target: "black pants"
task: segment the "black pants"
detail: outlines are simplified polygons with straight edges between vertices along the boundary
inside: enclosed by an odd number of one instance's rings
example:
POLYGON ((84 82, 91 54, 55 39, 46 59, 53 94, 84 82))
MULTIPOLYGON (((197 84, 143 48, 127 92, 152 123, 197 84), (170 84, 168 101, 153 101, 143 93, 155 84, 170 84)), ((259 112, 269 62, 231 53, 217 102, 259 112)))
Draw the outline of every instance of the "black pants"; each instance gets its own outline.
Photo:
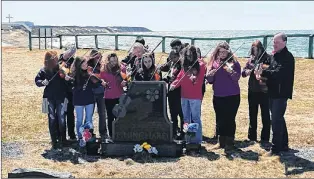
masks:
POLYGON ((67 96, 68 102, 67 106, 66 119, 66 124, 65 124, 67 127, 68 132, 68 136, 72 139, 74 139, 76 135, 75 134, 75 124, 74 109, 73 100, 73 96, 72 92, 67 92, 67 96))
POLYGON ((103 97, 104 97, 103 93, 102 95, 95 95, 95 102, 97 105, 97 111, 99 119, 99 132, 100 136, 107 136, 108 134, 107 129, 106 112, 105 102, 103 97))
POLYGON ((235 96, 219 97, 214 96, 213 98, 213 102, 214 108, 216 115, 216 133, 221 136, 233 137, 234 138, 235 137, 236 125, 235 118, 239 107, 240 101, 240 95, 233 95, 235 96))
POLYGON ((48 100, 48 109, 49 129, 50 134, 52 143, 56 143, 59 142, 61 143, 66 141, 66 130, 64 104, 64 100, 48 100))
POLYGON ((173 91, 169 91, 168 96, 169 109, 170 109, 171 120, 173 123, 173 132, 174 136, 176 136, 179 128, 178 127, 178 115, 180 118, 180 131, 182 134, 183 130, 183 125, 184 121, 183 118, 183 114, 181 104, 181 87, 174 89, 173 91))
POLYGON ((272 129, 273 133, 272 144, 272 149, 270 149, 274 152, 279 152, 283 150, 288 147, 288 133, 284 116, 286 110, 287 104, 287 98, 280 98, 278 99, 270 99, 269 102, 271 114, 272 122, 272 129))
POLYGON ((248 137, 250 140, 257 141, 257 122, 258 108, 260 105, 261 111, 262 125, 263 125, 261 133, 261 140, 264 141, 269 141, 270 137, 270 128, 271 126, 270 121, 269 100, 267 93, 259 92, 250 92, 248 93, 249 113, 250 122, 249 126, 248 137))
POLYGON ((112 127, 113 127, 112 125, 113 121, 117 118, 113 115, 112 111, 115 105, 118 104, 119 104, 119 98, 115 98, 117 99, 105 99, 105 104, 107 113, 108 123, 108 129, 110 137, 112 137, 112 127))

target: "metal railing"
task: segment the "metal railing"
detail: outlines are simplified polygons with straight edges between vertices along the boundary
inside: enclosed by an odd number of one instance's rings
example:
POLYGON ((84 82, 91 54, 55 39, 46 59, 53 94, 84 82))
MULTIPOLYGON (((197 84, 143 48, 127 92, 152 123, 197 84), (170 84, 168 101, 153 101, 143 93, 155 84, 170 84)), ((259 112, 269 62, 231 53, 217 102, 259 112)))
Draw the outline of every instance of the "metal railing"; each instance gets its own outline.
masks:
MULTIPOLYGON (((70 36, 75 37, 75 44, 78 49, 79 49, 79 44, 78 37, 94 37, 95 44, 95 48, 99 49, 99 46, 98 37, 103 36, 113 36, 115 40, 115 46, 114 50, 119 50, 119 44, 118 46, 119 38, 120 37, 139 37, 137 36, 148 37, 158 38, 162 39, 162 52, 165 53, 166 49, 166 39, 169 38, 187 39, 191 40, 191 44, 194 45, 196 40, 197 41, 225 41, 229 43, 234 40, 251 39, 263 38, 263 39, 262 43, 266 49, 268 38, 275 36, 273 35, 275 34, 263 35, 250 36, 232 37, 226 37, 222 38, 218 37, 202 38, 194 37, 172 36, 151 35, 139 34, 114 34, 108 33, 86 34, 61 34, 54 36, 52 36, 52 32, 51 31, 51 36, 47 37, 46 37, 46 33, 44 37, 38 36, 32 36, 30 32, 29 35, 29 49, 32 50, 32 39, 38 39, 45 38, 45 44, 46 44, 46 38, 52 38, 51 39, 51 44, 53 38, 59 38, 60 48, 61 50, 63 46, 62 41, 63 37, 65 37, 70 36)), ((308 57, 306 58, 313 59, 313 40, 314 34, 287 34, 288 37, 308 37, 308 57)), ((40 42, 39 44, 39 49, 40 47, 40 42)), ((45 49, 46 49, 46 45, 45 45, 45 49)), ((51 47, 52 49, 52 44, 51 47)))

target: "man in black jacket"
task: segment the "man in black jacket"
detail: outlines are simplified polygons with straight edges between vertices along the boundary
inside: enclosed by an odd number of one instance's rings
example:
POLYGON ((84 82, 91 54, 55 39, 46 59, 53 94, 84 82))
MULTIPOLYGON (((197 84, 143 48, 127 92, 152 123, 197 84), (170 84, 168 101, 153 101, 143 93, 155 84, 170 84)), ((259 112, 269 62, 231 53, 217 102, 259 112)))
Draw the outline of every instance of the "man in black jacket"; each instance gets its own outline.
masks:
POLYGON ((286 110, 287 104, 287 100, 292 98, 294 81, 295 61, 294 57, 288 50, 286 46, 287 40, 287 36, 283 33, 279 33, 274 36, 274 53, 273 58, 268 69, 262 71, 260 76, 257 73, 257 77, 265 77, 267 78, 267 82, 268 91, 270 99, 270 107, 272 122, 272 129, 273 133, 272 146, 271 150, 270 155, 277 154, 282 151, 289 151, 288 142, 288 134, 285 120, 284 115, 286 110))

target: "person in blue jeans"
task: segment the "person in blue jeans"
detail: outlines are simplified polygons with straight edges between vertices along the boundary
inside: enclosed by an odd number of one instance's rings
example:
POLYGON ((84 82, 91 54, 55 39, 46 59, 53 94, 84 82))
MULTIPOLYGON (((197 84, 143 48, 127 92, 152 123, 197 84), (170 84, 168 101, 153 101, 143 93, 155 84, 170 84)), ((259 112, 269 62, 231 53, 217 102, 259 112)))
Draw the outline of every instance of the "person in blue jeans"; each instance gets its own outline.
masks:
POLYGON ((288 133, 286 124, 284 116, 286 110, 287 104, 287 99, 292 99, 294 80, 295 65, 295 61, 294 57, 288 50, 286 46, 287 42, 287 36, 283 33, 279 33, 274 36, 274 46, 273 57, 270 64, 269 68, 265 69, 266 70, 260 69, 256 74, 256 78, 261 81, 261 77, 267 78, 266 82, 268 89, 268 93, 270 98, 269 103, 271 114, 273 136, 272 141, 272 146, 271 151, 266 155, 278 155, 280 152, 289 150, 288 141, 288 133))
POLYGON ((43 98, 47 98, 48 102, 48 109, 49 129, 51 140, 51 144, 53 149, 60 148, 66 143, 65 122, 65 102, 67 87, 67 83, 64 78, 61 77, 58 72, 59 71, 58 60, 57 52, 53 51, 49 51, 45 53, 44 63, 44 67, 40 69, 38 73, 35 78, 35 84, 39 87, 45 86, 44 92, 43 94, 43 98))
POLYGON ((183 67, 180 71, 175 80, 171 83, 170 88, 170 92, 177 88, 181 86, 181 103, 184 120, 185 123, 197 123, 199 127, 195 135, 195 137, 191 137, 187 143, 196 144, 202 144, 202 133, 201 110, 201 105, 203 96, 202 95, 202 90, 203 82, 206 71, 205 64, 197 58, 196 48, 192 45, 184 48, 181 54, 181 58, 183 58, 183 67))
POLYGON ((89 129, 89 131, 93 134, 94 130, 93 119, 94 108, 95 100, 93 92, 93 89, 95 86, 94 82, 92 82, 92 78, 88 78, 90 77, 90 75, 87 70, 88 64, 87 65, 87 60, 82 57, 76 57, 71 67, 71 76, 72 76, 74 80, 73 97, 73 104, 75 108, 77 121, 76 124, 76 129, 80 144, 83 142, 82 139, 82 133, 83 129, 89 129), (85 121, 83 124, 84 113, 84 109, 85 111, 85 121))

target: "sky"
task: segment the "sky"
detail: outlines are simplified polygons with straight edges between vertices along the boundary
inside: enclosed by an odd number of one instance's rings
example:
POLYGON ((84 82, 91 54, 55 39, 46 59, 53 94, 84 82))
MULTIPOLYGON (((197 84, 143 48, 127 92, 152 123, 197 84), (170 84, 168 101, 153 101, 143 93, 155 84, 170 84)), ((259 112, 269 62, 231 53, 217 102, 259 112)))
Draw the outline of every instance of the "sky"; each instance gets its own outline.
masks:
POLYGON ((304 1, 300 2, 296 1, 235 1, 231 2, 225 1, 147 1, 93 1, 91 2, 85 1, 2 1, 2 22, 8 22, 7 16, 9 14, 14 18, 10 21, 30 21, 35 23, 35 25, 53 25, 104 26, 130 26, 145 27, 154 31, 195 31, 218 30, 314 30, 314 1, 304 1))

